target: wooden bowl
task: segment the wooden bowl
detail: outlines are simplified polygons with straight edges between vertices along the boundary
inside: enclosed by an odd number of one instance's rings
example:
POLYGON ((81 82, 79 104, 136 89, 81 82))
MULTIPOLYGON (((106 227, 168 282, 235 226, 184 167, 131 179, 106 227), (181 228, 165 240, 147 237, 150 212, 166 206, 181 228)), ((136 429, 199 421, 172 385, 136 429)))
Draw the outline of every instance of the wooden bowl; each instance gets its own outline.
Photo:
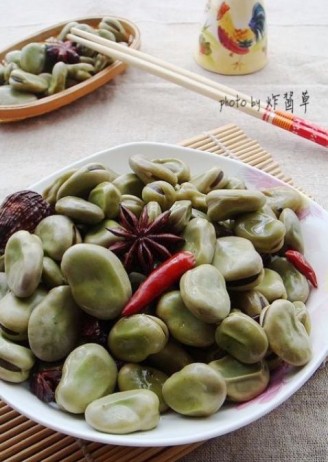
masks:
MULTIPOLYGON (((20 105, 0 106, 0 122, 12 122, 37 116, 53 111, 74 101, 92 92, 125 71, 128 65, 120 61, 115 61, 114 63, 90 78, 54 95, 44 97, 30 103, 20 105)), ((69 21, 65 21, 32 35, 0 52, 0 63, 9 51, 18 50, 30 42, 42 42, 50 37, 57 36, 63 28, 69 21)), ((140 47, 140 32, 138 28, 134 23, 122 18, 115 18, 121 21, 123 26, 130 35, 130 39, 129 46, 136 49, 140 47)), ((103 17, 89 17, 85 18, 74 19, 71 21, 82 22, 95 28, 103 17)))

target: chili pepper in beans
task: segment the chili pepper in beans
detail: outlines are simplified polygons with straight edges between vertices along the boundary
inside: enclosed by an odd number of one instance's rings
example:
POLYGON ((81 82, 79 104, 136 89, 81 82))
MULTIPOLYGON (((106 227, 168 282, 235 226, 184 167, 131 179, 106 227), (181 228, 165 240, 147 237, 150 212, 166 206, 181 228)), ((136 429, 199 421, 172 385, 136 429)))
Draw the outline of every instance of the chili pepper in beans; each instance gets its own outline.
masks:
POLYGON ((285 253, 285 257, 305 276, 314 287, 318 286, 315 272, 313 268, 307 261, 301 253, 295 250, 287 250, 285 253))
POLYGON ((138 288, 122 311, 122 316, 128 316, 139 312, 155 299, 177 282, 186 271, 194 267, 196 262, 195 257, 190 251, 182 251, 175 254, 156 268, 138 288))

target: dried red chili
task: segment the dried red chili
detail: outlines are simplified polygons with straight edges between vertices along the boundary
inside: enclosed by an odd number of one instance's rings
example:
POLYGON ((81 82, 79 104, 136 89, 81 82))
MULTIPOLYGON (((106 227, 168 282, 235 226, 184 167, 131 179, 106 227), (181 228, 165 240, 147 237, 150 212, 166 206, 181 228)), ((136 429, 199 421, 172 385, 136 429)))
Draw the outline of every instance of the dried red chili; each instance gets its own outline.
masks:
POLYGON ((299 252, 295 250, 287 250, 285 253, 285 257, 305 276, 314 287, 318 286, 315 272, 313 268, 300 252, 299 252))
POLYGON ((182 251, 175 254, 155 269, 139 287, 133 295, 123 310, 122 315, 124 316, 128 316, 139 312, 155 299, 177 282, 186 271, 194 267, 196 262, 195 257, 191 252, 186 251, 182 251))

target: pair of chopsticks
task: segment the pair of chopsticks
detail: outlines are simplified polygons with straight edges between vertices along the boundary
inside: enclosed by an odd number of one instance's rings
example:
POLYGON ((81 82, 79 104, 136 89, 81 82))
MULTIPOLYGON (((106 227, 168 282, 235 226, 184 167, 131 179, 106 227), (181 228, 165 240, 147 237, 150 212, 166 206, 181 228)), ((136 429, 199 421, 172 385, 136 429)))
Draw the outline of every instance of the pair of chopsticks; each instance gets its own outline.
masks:
POLYGON ((328 148, 328 130, 321 128, 314 124, 292 114, 279 109, 274 109, 270 107, 266 107, 262 104, 254 104, 254 99, 229 87, 197 74, 169 63, 165 61, 129 47, 106 39, 82 30, 73 27, 70 34, 66 37, 74 42, 88 47, 102 54, 121 61, 162 78, 219 102, 221 106, 224 105, 230 106, 256 118, 281 128, 320 145, 328 148), (237 100, 242 103, 237 105, 237 100))

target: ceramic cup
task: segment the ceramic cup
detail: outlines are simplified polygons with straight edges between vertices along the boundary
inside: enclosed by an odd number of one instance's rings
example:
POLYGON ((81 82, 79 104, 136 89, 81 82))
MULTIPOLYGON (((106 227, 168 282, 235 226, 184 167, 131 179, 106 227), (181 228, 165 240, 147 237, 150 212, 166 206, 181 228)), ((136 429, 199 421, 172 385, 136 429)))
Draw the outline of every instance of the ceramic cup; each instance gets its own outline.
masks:
POLYGON ((195 55, 196 62, 206 69, 217 73, 229 75, 239 75, 253 73, 264 67, 267 62, 267 29, 265 8, 263 0, 207 0, 205 11, 205 19, 199 37, 199 43, 195 55))

